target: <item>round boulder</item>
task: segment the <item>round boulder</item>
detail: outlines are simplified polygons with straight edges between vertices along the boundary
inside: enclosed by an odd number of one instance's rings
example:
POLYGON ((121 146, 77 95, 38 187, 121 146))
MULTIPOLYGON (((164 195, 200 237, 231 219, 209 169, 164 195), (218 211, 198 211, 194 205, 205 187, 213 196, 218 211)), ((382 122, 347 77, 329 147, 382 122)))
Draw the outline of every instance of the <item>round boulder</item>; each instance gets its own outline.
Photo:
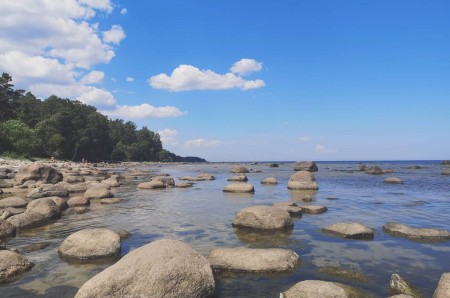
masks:
POLYGON ((212 251, 208 258, 213 268, 220 271, 233 271, 244 272, 267 273, 291 272, 299 263, 299 258, 295 251, 283 249, 261 249, 239 248, 220 248, 212 251))
POLYGON ((223 189, 223 192, 240 193, 252 193, 254 192, 254 188, 252 184, 246 183, 232 183, 228 185, 223 189))
POLYGON ((372 229, 360 223, 339 223, 322 228, 322 231, 341 237, 347 239, 373 239, 374 234, 372 229))
POLYGON ((277 207, 265 206, 258 205, 245 208, 239 211, 235 217, 232 223, 233 226, 237 227, 253 229, 272 230, 289 229, 293 227, 293 222, 288 212, 277 207))
POLYGON ((33 263, 30 262, 24 257, 19 253, 7 250, 0 250, 0 283, 8 282, 15 279, 23 273, 29 271, 33 267, 33 263))
POLYGON ((212 297, 215 292, 215 281, 209 261, 185 243, 175 240, 164 239, 155 241, 132 251, 116 263, 93 277, 81 286, 75 297, 80 298, 109 297, 113 298, 130 297, 212 297))
POLYGON ((299 161, 295 163, 294 168, 295 171, 306 171, 313 172, 318 171, 318 168, 315 162, 311 161, 299 161))
POLYGON ((83 196, 88 199, 93 199, 110 198, 114 197, 113 193, 107 188, 109 187, 98 185, 94 185, 96 186, 92 186, 86 190, 83 196))
POLYGON ((389 184, 402 184, 403 182, 400 178, 394 177, 389 177, 385 178, 383 182, 389 184))
POLYGON ((291 176, 288 182, 288 189, 297 190, 318 190, 318 187, 315 178, 311 172, 307 171, 298 171, 291 176))
POLYGON ((63 241, 58 250, 59 255, 64 259, 87 260, 110 257, 114 257, 120 255, 120 237, 118 234, 111 230, 103 228, 96 228, 92 229, 87 229, 81 230, 69 236, 63 241))
POLYGON ((273 185, 278 184, 277 179, 274 177, 270 177, 266 178, 262 180, 261 179, 261 184, 268 184, 273 185))
POLYGON ((206 173, 203 173, 199 174, 196 178, 197 181, 211 180, 215 180, 215 176, 211 175, 213 174, 206 173))
POLYGON ((120 185, 119 181, 114 177, 109 177, 111 178, 106 179, 100 182, 103 184, 107 185, 109 187, 119 187, 120 185))
POLYGON ((76 196, 71 198, 67 201, 67 205, 70 207, 86 206, 90 205, 90 200, 85 197, 81 196, 76 196))
POLYGON ((10 217, 6 220, 17 228, 33 228, 45 225, 51 223, 55 219, 60 218, 60 210, 52 199, 47 198, 43 198, 34 200, 27 205, 25 212, 10 217))
POLYGON ((25 199, 18 197, 9 197, 0 200, 0 208, 16 207, 24 207, 27 205, 27 201, 25 201, 25 199))
POLYGON ((306 280, 296 284, 283 294, 285 298, 316 298, 320 297, 327 298, 342 298, 365 297, 355 289, 349 286, 340 283, 324 281, 316 280, 306 280))

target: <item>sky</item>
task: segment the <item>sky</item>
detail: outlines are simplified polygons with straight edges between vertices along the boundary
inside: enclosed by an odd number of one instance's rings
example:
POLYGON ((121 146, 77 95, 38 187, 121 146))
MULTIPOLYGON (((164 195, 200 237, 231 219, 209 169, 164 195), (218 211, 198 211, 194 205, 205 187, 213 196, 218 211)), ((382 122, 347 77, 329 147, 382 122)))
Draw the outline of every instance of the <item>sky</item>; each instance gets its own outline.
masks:
POLYGON ((199 156, 211 161, 354 160, 397 160, 450 159, 450 1, 427 1, 401 0, 357 1, 347 0, 287 1, 125 0, 0 0, 0 71, 11 74, 16 88, 28 90, 43 100, 51 95, 78 100, 93 106, 112 119, 123 119, 159 133, 166 149, 183 156, 199 156))

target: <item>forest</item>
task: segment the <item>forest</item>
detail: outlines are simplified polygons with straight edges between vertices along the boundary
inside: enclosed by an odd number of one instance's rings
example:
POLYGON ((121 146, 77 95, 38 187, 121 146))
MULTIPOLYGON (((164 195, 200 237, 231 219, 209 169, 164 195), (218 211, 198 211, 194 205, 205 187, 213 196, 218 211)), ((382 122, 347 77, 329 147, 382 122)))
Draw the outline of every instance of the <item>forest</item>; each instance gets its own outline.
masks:
POLYGON ((44 100, 38 99, 30 92, 14 88, 11 75, 3 73, 0 79, 0 155, 16 158, 21 157, 29 158, 34 157, 48 158, 52 156, 58 159, 65 160, 79 161, 83 159, 94 162, 103 161, 159 161, 163 162, 178 161, 186 161, 193 162, 206 160, 196 157, 181 157, 163 148, 159 134, 152 131, 146 127, 138 129, 135 123, 117 119, 113 120, 98 112, 95 107, 87 105, 79 101, 60 98, 53 95, 44 100))

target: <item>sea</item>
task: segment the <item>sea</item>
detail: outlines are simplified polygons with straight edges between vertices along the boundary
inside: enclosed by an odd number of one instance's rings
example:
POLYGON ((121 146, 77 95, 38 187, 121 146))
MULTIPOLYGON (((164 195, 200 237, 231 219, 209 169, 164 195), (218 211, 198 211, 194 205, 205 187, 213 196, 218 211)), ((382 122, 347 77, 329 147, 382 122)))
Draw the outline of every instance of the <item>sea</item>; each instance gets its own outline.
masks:
POLYGON ((254 194, 240 194, 224 193, 223 188, 230 183, 226 180, 234 175, 229 171, 236 163, 146 164, 130 167, 107 168, 109 172, 119 174, 134 169, 149 171, 152 175, 163 173, 171 175, 176 181, 183 176, 196 176, 201 173, 212 173, 216 179, 211 181, 198 181, 190 188, 170 188, 159 190, 138 189, 136 185, 150 178, 145 176, 122 180, 122 186, 112 189, 116 197, 125 199, 121 204, 101 205, 96 199, 91 202, 90 211, 84 214, 64 215, 52 224, 36 229, 20 231, 16 237, 6 242, 7 247, 20 249, 31 244, 48 242, 44 249, 23 254, 36 265, 15 282, 0 285, 0 297, 73 297, 82 284, 115 262, 70 264, 59 258, 57 251, 62 241, 72 233, 85 228, 103 227, 115 230, 127 230, 133 235, 122 243, 121 256, 156 239, 168 238, 184 241, 206 257, 213 249, 223 247, 282 248, 294 250, 300 257, 300 265, 292 272, 280 274, 216 273, 217 297, 276 297, 300 281, 313 279, 341 282, 359 289, 369 297, 386 297, 390 295, 388 286, 391 275, 397 273, 410 283, 425 297, 431 297, 442 273, 450 272, 450 242, 436 243, 424 243, 385 234, 382 229, 383 224, 393 221, 414 227, 450 230, 450 176, 442 175, 445 167, 438 161, 354 161, 317 162, 319 170, 313 173, 319 186, 319 191, 294 191, 286 189, 289 178, 294 172, 294 162, 276 162, 279 167, 269 167, 273 162, 258 162, 238 163, 249 168, 248 180, 255 188, 254 194), (294 219, 294 227, 291 231, 262 234, 232 228, 232 220, 239 210, 252 205, 267 205, 285 201, 295 202, 299 205, 319 205, 328 207, 328 212, 316 215, 306 214, 294 219), (374 229, 374 240, 346 240, 323 233, 320 228, 339 222, 360 222, 374 229), (323 268, 339 268, 360 273, 367 278, 361 280, 331 273, 323 268), (370 175, 356 170, 361 165, 372 166, 376 165, 393 173, 381 175, 370 175), (404 184, 387 184, 382 181, 391 175, 402 179, 404 184), (278 185, 264 185, 259 182, 266 177, 276 177, 278 185))

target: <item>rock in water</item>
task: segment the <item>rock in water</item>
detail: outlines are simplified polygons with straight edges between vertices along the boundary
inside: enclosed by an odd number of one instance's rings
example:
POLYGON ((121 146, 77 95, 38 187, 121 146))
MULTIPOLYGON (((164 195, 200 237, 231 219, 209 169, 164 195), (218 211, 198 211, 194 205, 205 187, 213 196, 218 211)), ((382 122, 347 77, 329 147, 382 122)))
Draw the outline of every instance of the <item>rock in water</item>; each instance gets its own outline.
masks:
POLYGON ((237 175, 236 175, 227 179, 227 181, 240 182, 247 182, 248 180, 247 176, 244 174, 239 174, 237 175))
POLYGON ((318 187, 315 179, 312 173, 308 171, 299 171, 297 172, 291 176, 288 182, 288 189, 299 190, 318 190, 318 187))
POLYGON ((156 181, 156 180, 154 181, 144 182, 137 185, 138 188, 143 189, 157 189, 166 188, 166 184, 160 181, 156 181))
POLYGON ((450 273, 444 273, 442 274, 437 287, 434 293, 433 298, 446 298, 450 297, 450 273))
POLYGON ((400 294, 409 295, 416 298, 420 298, 421 297, 412 287, 412 286, 401 277, 397 274, 395 273, 391 275, 390 283, 389 288, 390 286, 390 292, 393 294, 400 294))
POLYGON ((15 180, 20 183, 24 183, 24 182, 29 180, 42 181, 45 183, 49 183, 54 184, 58 182, 63 180, 63 174, 50 166, 42 164, 33 164, 31 165, 26 165, 19 168, 17 173, 15 177, 15 180))
POLYGON ((80 288, 75 297, 80 298, 90 297, 94 298, 150 297, 212 297, 215 292, 215 281, 209 261, 185 243, 175 240, 164 239, 155 241, 132 251, 116 263, 93 277, 80 288))
POLYGON ((349 286, 340 283, 323 281, 317 280, 306 280, 296 284, 283 294, 285 298, 348 298, 365 297, 355 289, 349 286))
POLYGON ((24 257, 20 254, 12 251, 6 250, 0 250, 0 283, 7 282, 16 278, 23 273, 29 271, 33 267, 33 263, 30 262, 24 257))
POLYGON ((27 205, 25 212, 10 217, 6 220, 17 228, 33 228, 45 225, 51 223, 55 219, 59 218, 61 213, 60 209, 58 208, 53 200, 49 198, 43 198, 34 200, 27 205))
POLYGON ((384 174, 383 170, 379 167, 378 166, 375 166, 368 168, 366 171, 367 174, 374 175, 380 175, 384 174))
POLYGON ((70 235, 63 241, 58 250, 59 255, 63 258, 71 260, 71 259, 80 260, 89 260, 101 258, 114 257, 119 255, 121 246, 120 243, 120 236, 112 230, 101 228, 96 228, 94 229, 85 229, 70 235))
POLYGON ((254 192, 254 188, 253 185, 248 183, 243 182, 241 183, 232 183, 224 187, 223 192, 238 193, 252 193, 254 192))
POLYGON ((318 171, 318 168, 315 162, 311 161, 299 161, 295 163, 294 168, 295 171, 306 171, 313 172, 318 171))
POLYGON ((244 166, 236 165, 232 167, 231 172, 234 173, 249 173, 249 169, 244 166))
POLYGON ((254 229, 271 230, 289 229, 293 227, 293 222, 288 212, 284 210, 274 207, 257 205, 245 208, 239 211, 235 217, 232 224, 233 226, 238 227, 254 229))
POLYGON ((16 227, 9 222, 3 219, 0 219, 0 239, 11 237, 14 237, 16 234, 16 227))
POLYGON ((109 187, 99 185, 95 185, 86 190, 83 196, 84 197, 88 199, 95 199, 110 198, 114 197, 113 193, 107 188, 109 187))
POLYGON ((306 214, 320 214, 325 212, 329 209, 328 208, 324 206, 312 205, 303 205, 299 207, 303 208, 302 209, 302 212, 306 214))
POLYGON ((325 232, 333 234, 343 238, 350 239, 373 239, 374 234, 372 229, 360 223, 338 223, 333 225, 327 226, 321 229, 325 232))
POLYGON ((269 273, 288 272, 293 270, 299 264, 299 258, 295 251, 283 249, 261 249, 239 248, 220 248, 212 251, 208 258, 213 268, 220 271, 256 272, 259 273, 269 273))
POLYGON ((393 222, 389 222, 383 226, 383 231, 389 234, 396 236, 404 237, 413 240, 421 242, 446 242, 450 240, 450 232, 445 230, 424 228, 414 228, 404 225, 393 222))
POLYGON ((394 177, 389 177, 384 179, 384 183, 391 184, 402 184, 403 182, 400 178, 394 177))
POLYGON ((269 184, 274 185, 278 183, 276 178, 274 177, 269 177, 264 179, 259 183, 264 184, 269 184))

